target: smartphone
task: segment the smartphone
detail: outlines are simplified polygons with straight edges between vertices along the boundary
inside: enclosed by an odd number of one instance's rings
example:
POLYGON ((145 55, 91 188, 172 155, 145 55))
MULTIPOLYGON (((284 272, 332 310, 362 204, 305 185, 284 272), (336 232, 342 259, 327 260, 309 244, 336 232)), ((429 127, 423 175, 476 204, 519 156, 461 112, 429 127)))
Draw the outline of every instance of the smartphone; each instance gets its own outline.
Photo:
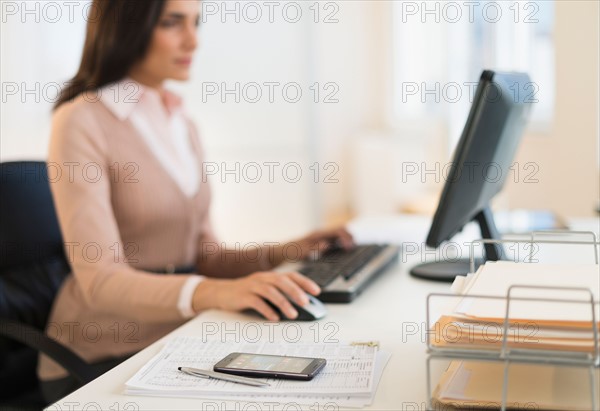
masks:
POLYGON ((213 367, 214 371, 244 376, 301 380, 311 380, 326 364, 326 360, 322 358, 316 358, 285 356, 258 354, 242 353, 235 352, 228 355, 220 361, 213 367))

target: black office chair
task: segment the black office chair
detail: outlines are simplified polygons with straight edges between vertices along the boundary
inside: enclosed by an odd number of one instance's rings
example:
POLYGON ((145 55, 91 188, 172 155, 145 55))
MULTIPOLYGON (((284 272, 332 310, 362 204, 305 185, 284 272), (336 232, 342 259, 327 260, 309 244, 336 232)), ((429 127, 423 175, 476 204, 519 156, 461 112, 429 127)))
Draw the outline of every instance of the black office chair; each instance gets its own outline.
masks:
POLYGON ((46 336, 44 331, 53 301, 63 281, 71 271, 66 258, 49 186, 46 163, 42 162, 24 161, 0 163, 0 409, 38 409, 46 405, 36 374, 38 352, 44 353, 66 369, 81 386, 99 375, 98 371, 70 350, 46 336))

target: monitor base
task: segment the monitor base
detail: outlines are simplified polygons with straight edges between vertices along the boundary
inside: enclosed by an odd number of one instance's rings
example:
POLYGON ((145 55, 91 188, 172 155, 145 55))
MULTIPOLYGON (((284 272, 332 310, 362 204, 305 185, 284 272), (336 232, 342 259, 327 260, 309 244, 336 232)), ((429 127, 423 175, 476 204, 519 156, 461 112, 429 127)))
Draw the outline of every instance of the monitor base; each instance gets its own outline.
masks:
MULTIPOLYGON (((450 282, 454 281, 455 277, 459 275, 465 276, 469 271, 469 267, 470 263, 468 259, 462 259, 454 262, 442 261, 425 263, 417 265, 410 269, 410 274, 414 277, 429 280, 445 282, 450 282)), ((475 259, 475 271, 484 261, 480 259, 475 259)))

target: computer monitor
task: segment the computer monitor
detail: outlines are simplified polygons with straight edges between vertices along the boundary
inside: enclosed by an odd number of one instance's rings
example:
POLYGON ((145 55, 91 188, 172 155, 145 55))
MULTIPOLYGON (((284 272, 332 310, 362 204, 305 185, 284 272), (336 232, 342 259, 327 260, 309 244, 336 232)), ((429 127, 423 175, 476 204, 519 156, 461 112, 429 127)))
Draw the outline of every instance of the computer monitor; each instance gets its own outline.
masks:
MULTIPOLYGON (((534 94, 535 88, 528 75, 523 73, 503 73, 486 70, 481 75, 464 129, 455 151, 438 205, 426 242, 427 246, 437 248, 445 241, 449 240, 469 222, 474 221, 480 226, 482 238, 493 239, 499 238, 490 209, 490 201, 502 188, 511 170, 512 162, 524 129, 532 103, 537 98, 534 94)), ((466 275, 469 270, 468 258, 457 261, 438 261, 421 264, 412 268, 410 272, 413 276, 434 280, 451 281, 458 275, 466 275)), ((486 260, 497 260, 502 258, 502 247, 495 244, 486 244, 484 248, 486 260)))

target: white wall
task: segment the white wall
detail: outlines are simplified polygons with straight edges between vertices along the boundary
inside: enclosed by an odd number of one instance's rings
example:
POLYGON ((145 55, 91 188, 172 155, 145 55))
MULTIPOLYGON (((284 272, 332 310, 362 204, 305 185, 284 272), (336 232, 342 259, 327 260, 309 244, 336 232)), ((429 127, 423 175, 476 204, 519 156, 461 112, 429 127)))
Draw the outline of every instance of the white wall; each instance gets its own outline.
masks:
MULTIPOLYGON (((308 173, 313 151, 313 142, 310 134, 312 122, 309 88, 312 83, 309 36, 311 22, 306 7, 302 9, 303 16, 295 24, 295 10, 290 8, 285 16, 282 9, 274 9, 273 22, 269 21, 267 8, 261 8, 262 17, 256 24, 244 19, 243 9, 240 2, 240 22, 235 22, 235 15, 223 15, 220 1, 214 14, 206 14, 205 21, 200 33, 201 45, 191 82, 180 88, 188 105, 188 110, 199 126, 207 152, 207 159, 220 169, 211 180, 214 191, 213 214, 217 231, 227 241, 260 241, 277 240, 302 234, 308 229, 314 227, 317 213, 313 206, 313 193, 308 173), (234 90, 239 82, 240 100, 236 103, 235 96, 221 93, 224 89, 234 90), (297 163, 303 176, 296 182, 296 165, 284 168, 291 163, 297 163), (232 174, 223 173, 224 169, 235 170, 237 164, 238 170, 232 174), (302 91, 302 97, 295 103, 297 90, 302 91), (256 173, 259 169, 263 176, 259 179, 256 173)), ((247 10, 249 18, 254 20, 255 10, 247 10)))
POLYGON ((537 164, 539 171, 536 175, 538 182, 531 184, 513 184, 508 187, 507 198, 510 207, 539 208, 549 208, 565 216, 592 216, 600 198, 599 145, 599 68, 598 63, 600 46, 599 41, 599 16, 600 6, 598 2, 578 1, 557 1, 555 37, 556 63, 556 103, 554 121, 547 133, 530 133, 524 140, 516 159, 519 163, 533 162, 537 164))
POLYGON ((1 2, 2 22, 0 26, 1 36, 0 74, 2 85, 2 91, 0 135, 0 161, 29 158, 36 159, 45 159, 50 128, 52 102, 56 98, 58 87, 74 75, 79 63, 84 40, 85 22, 82 16, 87 2, 83 2, 73 8, 71 17, 67 8, 44 7, 45 2, 1 2))

